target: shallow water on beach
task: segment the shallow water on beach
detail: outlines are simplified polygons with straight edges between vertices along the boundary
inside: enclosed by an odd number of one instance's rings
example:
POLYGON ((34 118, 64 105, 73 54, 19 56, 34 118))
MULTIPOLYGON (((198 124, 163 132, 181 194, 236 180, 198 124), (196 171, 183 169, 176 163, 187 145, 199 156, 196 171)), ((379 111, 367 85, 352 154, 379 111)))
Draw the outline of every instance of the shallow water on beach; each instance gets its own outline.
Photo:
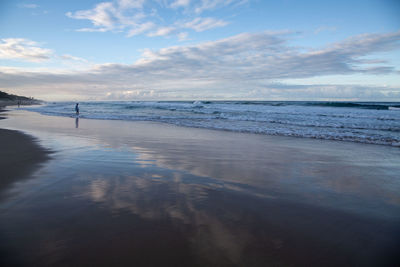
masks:
MULTIPOLYGON (((81 102, 80 118, 132 121, 148 121, 161 122, 180 126, 262 134, 284 136, 291 136, 329 140, 336 140, 394 146, 400 146, 400 102, 342 102, 306 101, 189 101, 162 101, 156 102, 124 101, 104 101, 94 102, 81 102)), ((44 105, 25 108, 45 115, 69 117, 75 116, 74 111, 75 102, 55 102, 44 105)))
POLYGON ((23 130, 39 138, 41 144, 55 151, 52 158, 28 180, 16 183, 4 193, 6 197, 0 204, 0 263, 21 265, 94 266, 280 266, 306 265, 311 266, 383 266, 393 263, 400 235, 400 180, 400 153, 398 148, 373 145, 232 133, 188 128, 141 122, 103 121, 48 117, 21 111, 9 113, 10 119, 1 121, 0 127, 23 130))

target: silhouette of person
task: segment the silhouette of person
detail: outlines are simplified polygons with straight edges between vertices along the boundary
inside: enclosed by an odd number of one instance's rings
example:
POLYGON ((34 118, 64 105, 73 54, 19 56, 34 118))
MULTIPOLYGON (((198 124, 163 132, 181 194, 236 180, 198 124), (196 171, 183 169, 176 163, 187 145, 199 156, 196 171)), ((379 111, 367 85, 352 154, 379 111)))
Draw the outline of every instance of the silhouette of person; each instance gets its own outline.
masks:
POLYGON ((77 103, 75 107, 76 115, 79 115, 79 105, 78 107, 79 103, 77 103))

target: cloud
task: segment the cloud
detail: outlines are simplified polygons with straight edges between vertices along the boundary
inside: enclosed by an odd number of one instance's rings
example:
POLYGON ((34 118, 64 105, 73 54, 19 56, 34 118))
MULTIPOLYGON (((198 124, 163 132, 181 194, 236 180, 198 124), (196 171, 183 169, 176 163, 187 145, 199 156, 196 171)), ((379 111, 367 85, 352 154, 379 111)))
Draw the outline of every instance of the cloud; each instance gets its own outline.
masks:
POLYGON ((74 19, 79 19, 90 20, 94 26, 98 29, 107 30, 111 30, 115 28, 116 20, 116 16, 117 10, 113 3, 109 2, 103 2, 96 5, 94 9, 88 10, 83 10, 72 13, 70 12, 66 13, 67 16, 74 19))
POLYGON ((248 1, 242 0, 201 0, 199 4, 195 7, 195 12, 197 13, 201 13, 208 10, 214 10, 214 9, 226 7, 231 5, 232 6, 236 6, 241 5, 246 3, 248 1))
POLYGON ((121 92, 132 92, 128 96, 132 96, 139 92, 154 92, 150 94, 138 94, 138 97, 169 99, 186 98, 261 98, 276 99, 280 97, 294 98, 321 95, 324 91, 326 96, 334 97, 336 91, 347 97, 363 97, 359 94, 365 89, 371 97, 374 91, 382 98, 390 95, 398 97, 399 87, 380 87, 375 85, 361 87, 356 85, 329 85, 324 84, 316 86, 278 86, 273 82, 278 80, 306 78, 333 75, 363 74, 368 75, 398 75, 398 71, 389 63, 378 58, 365 61, 364 57, 378 57, 377 53, 400 49, 400 32, 358 35, 322 48, 305 50, 288 45, 288 41, 294 37, 292 32, 279 32, 245 33, 223 39, 189 46, 177 46, 161 49, 157 51, 144 50, 141 58, 133 64, 103 64, 84 70, 74 72, 56 73, 48 71, 34 72, 27 70, 14 70, 0 69, 0 83, 3 88, 23 88, 27 90, 37 90, 37 96, 40 97, 39 92, 47 92, 56 88, 71 96, 75 94, 87 93, 87 97, 104 98, 108 92, 109 96, 125 95, 121 92), (292 93, 300 90, 304 91, 300 94, 292 93))
POLYGON ((52 55, 52 50, 39 47, 37 43, 27 39, 19 38, 6 38, 4 39, 0 39, 0 59, 16 59, 25 61, 38 62, 49 60, 52 55))
MULTIPOLYGON (((202 32, 213 28, 226 26, 229 23, 219 19, 209 18, 211 17, 203 18, 199 17, 187 22, 183 22, 185 23, 179 22, 175 23, 174 26, 170 26, 166 27, 162 26, 155 31, 150 32, 146 35, 150 37, 163 36, 169 36, 175 33, 180 29, 191 29, 197 32, 202 32)), ((188 36, 188 32, 178 32, 177 36, 179 40, 185 40, 188 36)), ((156 24, 150 23, 151 27, 144 27, 148 25, 144 24, 143 31, 139 31, 137 34, 144 32, 155 27, 156 24)), ((132 30, 128 35, 132 36, 132 30)))
POLYGON ((400 85, 396 87, 374 86, 375 85, 367 86, 363 86, 355 84, 315 84, 311 85, 305 84, 298 85, 279 83, 272 83, 261 85, 257 88, 249 90, 241 96, 248 99, 256 98, 276 100, 284 100, 288 99, 297 100, 310 100, 329 101, 336 100, 347 101, 360 100, 387 101, 391 99, 400 99, 400 85))
POLYGON ((109 30, 106 28, 81 28, 76 31, 81 32, 105 32, 109 30))
POLYGON ((79 62, 88 63, 88 61, 86 59, 70 55, 66 54, 64 56, 63 54, 60 58, 64 60, 73 61, 79 62))
POLYGON ((189 6, 190 2, 190 0, 176 0, 170 4, 170 7, 173 8, 185 7, 189 6))
POLYGON ((82 66, 87 65, 88 61, 82 58, 66 54, 59 56, 52 50, 43 48, 40 47, 38 43, 27 39, 19 38, 7 38, 3 39, 0 39, 0 59, 17 60, 22 61, 26 61, 30 62, 39 63, 46 61, 66 63, 68 62, 81 63, 82 66))
POLYGON ((145 0, 118 0, 118 5, 122 8, 134 8, 139 9, 143 7, 145 0))
POLYGON ((151 37, 158 36, 167 36, 169 35, 177 29, 173 27, 161 27, 159 28, 154 32, 151 32, 147 35, 151 37))
POLYGON ((134 27, 131 29, 129 31, 127 35, 129 37, 147 32, 157 26, 152 22, 147 22, 142 24, 141 24, 136 27, 134 27))
POLYGON ((109 31, 120 32, 126 32, 128 37, 148 32, 156 26, 156 24, 148 19, 155 14, 151 11, 145 12, 144 6, 145 2, 144 0, 118 0, 120 1, 107 2, 103 2, 96 5, 93 9, 85 10, 81 10, 74 12, 67 12, 66 15, 72 19, 88 20, 93 24, 92 28, 83 28, 76 30, 82 32, 105 32, 109 31))
POLYGON ((176 33, 175 29, 184 28, 193 30, 197 32, 201 32, 218 27, 226 26, 229 22, 211 17, 195 17, 193 20, 193 14, 199 14, 206 10, 212 10, 229 6, 236 6, 247 1, 228 0, 220 1, 222 0, 212 1, 204 0, 202 1, 178 0, 171 2, 143 0, 119 0, 99 3, 91 9, 65 13, 69 18, 81 20, 87 20, 91 22, 94 27, 85 27, 76 30, 80 32, 125 32, 127 37, 129 37, 140 34, 145 34, 150 37, 161 36, 168 36, 176 33), (171 12, 175 12, 174 16, 182 18, 168 23, 165 21, 170 21, 171 16, 171 12), (183 12, 180 8, 184 8, 183 12), (155 27, 158 30, 154 31, 155 27))
POLYGON ((186 28, 192 29, 198 32, 200 32, 211 29, 213 28, 226 26, 229 23, 227 22, 219 19, 215 19, 210 17, 204 18, 198 17, 184 24, 183 27, 186 28))
POLYGON ((19 9, 20 8, 35 9, 39 7, 39 5, 31 3, 27 4, 29 3, 24 3, 26 4, 18 4, 19 9))
POLYGON ((180 32, 177 36, 179 40, 180 41, 184 41, 188 39, 188 33, 186 32, 180 32))

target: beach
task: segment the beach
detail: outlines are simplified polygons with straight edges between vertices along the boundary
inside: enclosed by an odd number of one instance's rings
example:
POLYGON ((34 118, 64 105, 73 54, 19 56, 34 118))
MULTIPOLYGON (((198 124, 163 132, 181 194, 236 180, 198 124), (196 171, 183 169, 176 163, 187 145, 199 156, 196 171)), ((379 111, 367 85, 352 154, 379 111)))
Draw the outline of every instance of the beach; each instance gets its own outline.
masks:
POLYGON ((4 189, 11 183, 28 176, 28 174, 32 172, 37 165, 48 159, 49 152, 37 145, 35 141, 28 136, 16 131, 1 129, 0 130, 1 147, 0 156, 1 160, 0 167, 2 174, 2 178, 0 181, 0 192, 4 189))
POLYGON ((12 108, 0 115, 7 118, 0 121, 1 162, 2 178, 0 192, 0 265, 9 266, 394 266, 400 263, 397 253, 400 241, 400 151, 398 147, 370 144, 245 133, 193 128, 154 122, 107 120, 46 116, 36 113, 12 108))

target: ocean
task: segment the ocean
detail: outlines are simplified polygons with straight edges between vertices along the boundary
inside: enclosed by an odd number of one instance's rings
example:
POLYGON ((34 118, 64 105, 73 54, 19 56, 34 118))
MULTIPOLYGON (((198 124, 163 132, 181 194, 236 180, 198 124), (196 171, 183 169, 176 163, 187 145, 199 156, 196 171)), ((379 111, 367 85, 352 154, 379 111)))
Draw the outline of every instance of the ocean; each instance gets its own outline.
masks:
MULTIPOLYGON (((111 120, 148 121, 167 123, 181 126, 250 133, 334 140, 394 146, 400 146, 400 102, 326 102, 256 101, 168 101, 150 102, 128 101, 104 102, 80 102, 80 118, 111 120)), ((75 102, 56 102, 38 106, 23 108, 31 111, 35 111, 45 115, 75 117, 75 102)))

